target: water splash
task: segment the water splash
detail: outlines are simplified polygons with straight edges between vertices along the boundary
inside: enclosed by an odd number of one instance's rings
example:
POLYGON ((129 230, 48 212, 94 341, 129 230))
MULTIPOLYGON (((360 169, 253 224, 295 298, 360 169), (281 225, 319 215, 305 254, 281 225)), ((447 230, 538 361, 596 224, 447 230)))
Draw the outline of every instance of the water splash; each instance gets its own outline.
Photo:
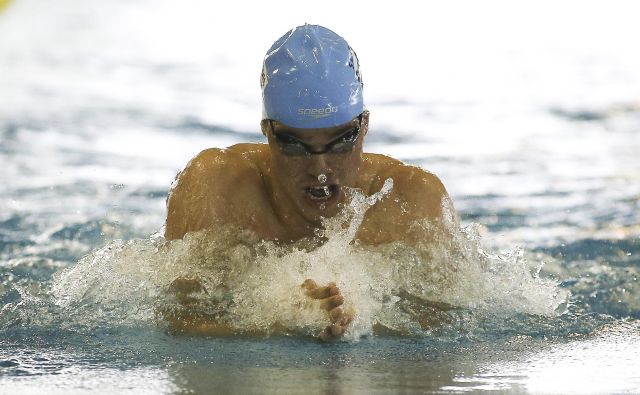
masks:
MULTIPOLYGON (((315 301, 305 296, 299 284, 309 277, 320 283, 336 282, 345 297, 345 308, 355 311, 354 321, 347 334, 351 339, 381 331, 405 333, 432 333, 440 328, 476 325, 477 314, 531 314, 554 317, 569 295, 554 282, 540 278, 536 269, 531 270, 520 249, 501 254, 486 252, 475 226, 453 232, 453 236, 435 235, 436 244, 412 247, 398 242, 377 246, 361 245, 353 241, 367 210, 392 191, 393 181, 388 179, 380 191, 368 196, 357 190, 349 190, 350 201, 338 216, 324 220, 316 238, 302 240, 292 245, 282 245, 260 240, 252 233, 235 229, 216 228, 187 234, 183 240, 166 241, 157 234, 146 240, 115 241, 80 260, 77 265, 58 274, 52 283, 47 314, 59 325, 61 320, 72 326, 147 325, 165 325, 161 312, 182 308, 168 288, 176 278, 199 279, 204 291, 193 295, 194 301, 191 307, 203 315, 248 331, 268 332, 277 324, 295 333, 313 335, 326 326, 328 318, 315 301)), ((413 225, 427 233, 437 231, 426 220, 413 225)), ((31 313, 42 315, 42 308, 31 313)))

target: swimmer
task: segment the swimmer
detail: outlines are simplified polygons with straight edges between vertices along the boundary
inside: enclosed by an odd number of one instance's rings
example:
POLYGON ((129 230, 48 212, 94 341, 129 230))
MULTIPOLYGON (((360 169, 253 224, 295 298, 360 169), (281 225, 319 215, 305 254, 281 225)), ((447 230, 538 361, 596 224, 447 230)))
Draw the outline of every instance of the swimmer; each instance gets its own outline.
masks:
MULTIPOLYGON (((379 191, 388 177, 394 181, 391 193, 368 210, 356 236, 359 243, 374 245, 399 241, 413 245, 429 242, 433 233, 416 231, 412 225, 417 220, 428 220, 435 228, 444 226, 447 217, 455 217, 448 194, 438 177, 420 168, 380 154, 363 153, 363 143, 368 132, 370 115, 364 106, 362 78, 357 55, 343 38, 321 26, 304 24, 288 32, 274 43, 265 56, 260 80, 262 91, 262 119, 260 126, 268 144, 238 144, 225 149, 211 148, 200 152, 178 175, 167 200, 166 240, 181 239, 186 233, 222 226, 231 226, 252 231, 261 238, 279 243, 292 243, 304 238, 311 238, 322 225, 321 219, 336 216, 348 198, 347 189, 355 188, 369 195, 379 191)), ((354 312, 345 312, 341 307, 344 301, 339 289, 333 284, 319 285, 312 279, 306 279, 302 285, 309 297, 321 300, 321 307, 327 311, 330 323, 318 337, 325 340, 342 336, 352 319, 354 312)), ((172 326, 182 331, 218 334, 233 333, 233 329, 218 326, 213 322, 173 319, 172 326)), ((198 286, 182 278, 174 286, 183 297, 198 286)))

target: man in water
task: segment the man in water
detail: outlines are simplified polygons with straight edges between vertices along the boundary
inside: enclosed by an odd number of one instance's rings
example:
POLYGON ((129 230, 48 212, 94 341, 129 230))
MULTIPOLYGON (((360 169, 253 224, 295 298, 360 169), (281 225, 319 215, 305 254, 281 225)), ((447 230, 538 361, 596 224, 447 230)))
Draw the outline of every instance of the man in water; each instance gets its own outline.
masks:
MULTIPOLYGON (((322 219, 336 216, 347 201, 349 189, 357 189, 368 195, 378 192, 388 178, 393 179, 393 189, 367 212, 355 238, 361 243, 375 245, 397 241, 413 244, 428 242, 432 233, 412 230, 412 225, 418 220, 427 220, 436 229, 444 227, 448 217, 455 217, 447 192, 436 176, 422 169, 379 154, 363 153, 363 142, 368 130, 370 116, 363 103, 363 86, 357 56, 344 39, 322 26, 304 25, 291 30, 273 44, 265 56, 261 79, 263 99, 262 133, 267 137, 268 144, 238 144, 225 149, 210 148, 198 154, 177 177, 167 202, 166 239, 181 239, 186 233, 219 226, 232 226, 252 231, 261 238, 279 243, 292 243, 301 239, 314 237, 314 232, 322 226, 322 219)), ((331 323, 319 336, 324 339, 341 336, 350 323, 353 312, 346 312, 340 307, 344 301, 339 289, 332 283, 321 287, 309 278, 303 285, 310 297, 321 300, 321 307, 328 311, 331 323)), ((183 330, 220 333, 225 331, 214 323, 195 323, 184 321, 172 323, 183 330)), ((183 280, 174 283, 175 292, 186 300, 189 293, 199 290, 198 284, 183 280)))

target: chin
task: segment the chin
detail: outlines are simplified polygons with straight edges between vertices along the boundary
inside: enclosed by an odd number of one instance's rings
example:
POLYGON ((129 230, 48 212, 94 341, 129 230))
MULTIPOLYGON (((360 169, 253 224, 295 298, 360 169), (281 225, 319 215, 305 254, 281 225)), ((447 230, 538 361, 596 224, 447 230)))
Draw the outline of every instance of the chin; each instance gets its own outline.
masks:
POLYGON ((303 214, 306 218, 317 225, 321 225, 321 218, 327 218, 332 217, 339 213, 340 209, 339 204, 344 201, 344 194, 342 190, 339 186, 332 186, 329 193, 327 195, 323 196, 306 189, 302 195, 299 203, 301 206, 303 214))

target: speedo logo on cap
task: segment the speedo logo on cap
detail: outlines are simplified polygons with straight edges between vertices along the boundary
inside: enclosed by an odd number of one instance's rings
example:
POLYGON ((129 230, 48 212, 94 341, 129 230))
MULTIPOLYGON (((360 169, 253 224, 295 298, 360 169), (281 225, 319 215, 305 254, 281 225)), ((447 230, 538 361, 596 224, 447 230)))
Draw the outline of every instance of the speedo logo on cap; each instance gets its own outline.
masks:
POLYGON ((315 119, 323 118, 338 112, 338 106, 329 106, 325 108, 302 108, 298 109, 298 115, 306 116, 315 119))

